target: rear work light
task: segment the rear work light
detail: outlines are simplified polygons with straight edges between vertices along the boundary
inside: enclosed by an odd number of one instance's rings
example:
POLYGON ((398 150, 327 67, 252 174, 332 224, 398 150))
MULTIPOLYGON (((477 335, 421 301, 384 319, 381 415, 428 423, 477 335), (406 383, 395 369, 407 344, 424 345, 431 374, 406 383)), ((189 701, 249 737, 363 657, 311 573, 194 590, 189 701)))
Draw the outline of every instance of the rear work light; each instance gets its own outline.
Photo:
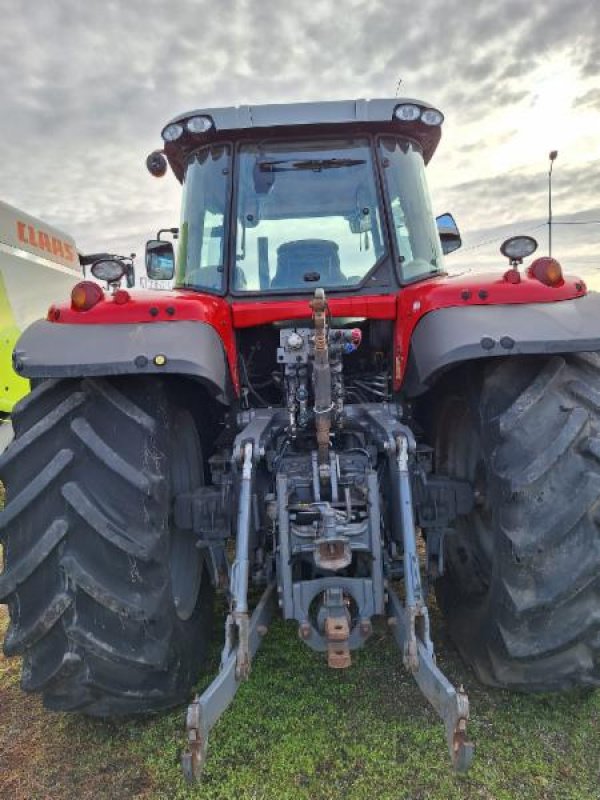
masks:
POLYGON ((394 110, 394 117, 402 122, 409 122, 420 121, 429 126, 437 126, 442 124, 444 120, 443 114, 436 109, 428 108, 424 108, 412 103, 404 103, 398 105, 394 110))
POLYGON ((531 276, 535 278, 542 283, 548 286, 554 287, 562 285, 564 281, 563 278, 562 268, 560 264, 556 259, 549 257, 540 257, 533 262, 529 270, 531 276))
POLYGON ((171 123, 164 128, 162 132, 162 137, 165 142, 173 142, 179 139, 184 133, 184 129, 182 125, 178 123, 171 123))
POLYGON ((421 115, 421 109, 419 106, 412 104, 403 104, 396 107, 394 114, 396 118, 402 121, 415 121, 419 119, 421 115))
POLYGON ((97 284, 91 281, 82 281, 74 286, 71 293, 71 301, 73 309, 79 311, 85 311, 91 308, 104 298, 104 293, 101 287, 97 284))
POLYGON ((168 143, 174 142, 178 140, 187 132, 188 134, 197 135, 205 134, 215 127, 212 117, 205 115, 195 115, 186 120, 170 123, 163 130, 161 135, 164 141, 168 143))
POLYGON ((207 116, 200 115, 191 118, 186 121, 185 126, 190 133, 195 134, 202 134, 208 132, 213 126, 213 122, 211 118, 207 116))
POLYGON ((442 124, 444 120, 443 114, 439 111, 435 109, 427 109, 422 112, 421 117, 421 121, 426 124, 432 126, 436 126, 442 124))

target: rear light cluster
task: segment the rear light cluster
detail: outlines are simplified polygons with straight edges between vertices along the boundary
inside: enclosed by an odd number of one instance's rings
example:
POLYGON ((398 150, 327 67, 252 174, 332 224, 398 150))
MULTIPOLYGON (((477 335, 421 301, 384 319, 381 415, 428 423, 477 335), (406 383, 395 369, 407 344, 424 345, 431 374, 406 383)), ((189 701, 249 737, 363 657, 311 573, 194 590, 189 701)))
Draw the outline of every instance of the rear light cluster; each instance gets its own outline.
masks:
POLYGON ((215 126, 211 117, 204 115, 197 115, 180 122, 171 123, 164 128, 162 132, 162 137, 165 142, 174 142, 181 138, 185 132, 195 135, 201 135, 207 133, 215 126))
POLYGON ((104 293, 101 287, 97 284, 91 281, 82 281, 74 286, 71 293, 71 304, 73 309, 77 311, 84 311, 88 310, 94 306, 104 298, 104 293))
POLYGON ((552 287, 562 286, 564 281, 561 264, 556 259, 549 257, 540 257, 531 264, 528 271, 530 275, 545 285, 552 287))
POLYGON ((397 106, 394 110, 394 115, 397 120, 404 122, 413 122, 420 121, 429 126, 437 126, 442 124, 444 120, 443 114, 438 110, 430 108, 422 108, 421 106, 411 103, 405 103, 397 106))
MULTIPOLYGON (((106 297, 104 291, 98 284, 91 281, 82 281, 73 288, 71 294, 71 304, 73 309, 77 311, 86 311, 90 309, 106 297)), ((127 303, 131 298, 130 293, 124 289, 117 289, 112 295, 112 299, 115 304, 121 305, 127 303)))

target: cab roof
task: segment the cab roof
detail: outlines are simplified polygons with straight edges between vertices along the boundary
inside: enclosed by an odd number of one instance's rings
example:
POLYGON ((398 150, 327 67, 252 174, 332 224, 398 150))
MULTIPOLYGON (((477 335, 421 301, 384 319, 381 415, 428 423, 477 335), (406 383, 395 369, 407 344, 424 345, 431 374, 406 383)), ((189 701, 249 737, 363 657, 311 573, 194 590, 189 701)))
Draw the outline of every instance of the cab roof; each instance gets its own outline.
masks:
POLYGON ((364 99, 239 106, 196 109, 176 116, 165 125, 163 132, 171 125, 179 124, 184 126, 184 134, 175 141, 165 141, 164 151, 178 180, 182 181, 186 160, 190 152, 211 141, 227 139, 234 135, 245 138, 254 138, 256 133, 268 130, 281 135, 293 135, 293 128, 303 127, 302 135, 325 133, 334 133, 339 127, 350 128, 354 131, 367 131, 387 133, 399 133, 418 141, 423 151, 425 162, 429 161, 435 151, 441 135, 441 125, 428 125, 419 120, 415 121, 398 120, 395 116, 395 111, 398 106, 409 104, 418 106, 423 110, 436 109, 428 103, 411 98, 381 98, 368 100, 364 99), (193 117, 204 117, 210 119, 212 125, 207 131, 200 134, 189 134, 184 124, 193 117))

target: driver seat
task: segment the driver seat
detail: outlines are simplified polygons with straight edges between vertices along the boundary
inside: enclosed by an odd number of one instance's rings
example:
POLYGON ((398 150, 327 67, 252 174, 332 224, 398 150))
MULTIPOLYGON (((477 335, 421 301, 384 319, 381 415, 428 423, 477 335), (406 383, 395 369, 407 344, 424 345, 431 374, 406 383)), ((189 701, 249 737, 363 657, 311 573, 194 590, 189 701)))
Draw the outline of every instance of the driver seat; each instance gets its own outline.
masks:
POLYGON ((336 242, 329 240, 311 239, 288 242, 279 246, 277 250, 277 265, 275 274, 271 282, 271 288, 307 288, 311 282, 305 280, 304 276, 308 273, 316 273, 320 276, 314 283, 329 285, 345 284, 347 280, 341 271, 339 255, 339 248, 336 242))

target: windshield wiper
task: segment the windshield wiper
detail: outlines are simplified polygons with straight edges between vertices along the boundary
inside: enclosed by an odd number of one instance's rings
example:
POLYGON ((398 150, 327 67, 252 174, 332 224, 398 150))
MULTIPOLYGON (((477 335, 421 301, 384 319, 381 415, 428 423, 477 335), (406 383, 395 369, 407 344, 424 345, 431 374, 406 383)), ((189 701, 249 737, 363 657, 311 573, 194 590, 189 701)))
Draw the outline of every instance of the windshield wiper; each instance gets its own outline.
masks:
POLYGON ((327 169, 331 169, 357 166, 366 164, 366 159, 334 158, 328 159, 307 159, 299 161, 289 160, 267 161, 257 161, 260 171, 269 173, 302 170, 318 172, 327 169))

